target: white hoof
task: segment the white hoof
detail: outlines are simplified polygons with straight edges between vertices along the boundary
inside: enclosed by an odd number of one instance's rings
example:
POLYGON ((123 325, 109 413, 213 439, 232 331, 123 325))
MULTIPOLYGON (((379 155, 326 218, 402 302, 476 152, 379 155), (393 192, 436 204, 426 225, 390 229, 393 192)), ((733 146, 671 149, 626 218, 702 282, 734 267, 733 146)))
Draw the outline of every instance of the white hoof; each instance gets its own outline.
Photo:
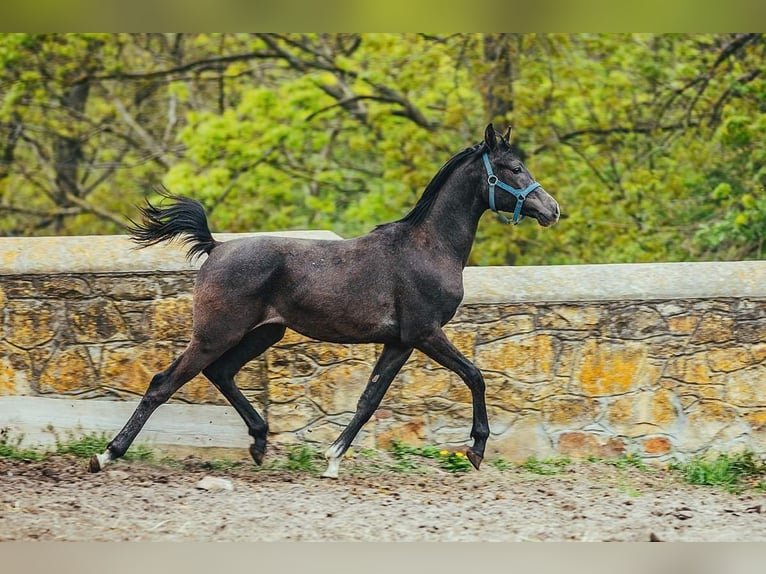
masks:
POLYGON ((323 478, 330 478, 337 479, 340 463, 340 459, 336 458, 329 458, 328 461, 328 466, 324 473, 320 476, 323 478))

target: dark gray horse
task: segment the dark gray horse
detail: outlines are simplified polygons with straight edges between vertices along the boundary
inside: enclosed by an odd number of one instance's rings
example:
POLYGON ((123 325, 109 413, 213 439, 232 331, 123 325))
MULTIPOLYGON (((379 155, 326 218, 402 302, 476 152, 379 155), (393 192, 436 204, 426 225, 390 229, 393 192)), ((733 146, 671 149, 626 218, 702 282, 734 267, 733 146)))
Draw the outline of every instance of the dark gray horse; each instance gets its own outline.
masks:
POLYGON ((465 454, 478 470, 490 432, 485 403, 485 384, 479 370, 452 345, 441 329, 454 315, 463 297, 462 276, 481 216, 487 210, 512 212, 515 223, 523 216, 535 218, 542 227, 554 224, 559 219, 559 206, 513 154, 506 135, 498 138, 490 123, 483 141, 454 155, 434 177, 411 212, 399 221, 381 225, 364 237, 335 241, 264 237, 218 242, 211 236, 202 206, 196 201, 164 194, 174 202, 167 207, 142 207, 143 222, 131 228, 133 239, 143 247, 179 237, 190 246, 189 256, 209 254, 198 273, 194 290, 192 339, 185 351, 165 370, 155 375, 132 416, 102 454, 92 456, 89 469, 94 473, 124 454, 154 410, 201 371, 241 415, 254 441, 249 450, 256 464, 261 464, 266 450, 267 425, 236 386, 234 376, 243 366, 282 338, 287 327, 308 337, 336 343, 381 343, 383 348, 350 422, 326 453, 329 465, 323 476, 337 478, 341 457, 380 403, 396 374, 416 349, 461 377, 471 392, 473 405, 472 446, 465 454))

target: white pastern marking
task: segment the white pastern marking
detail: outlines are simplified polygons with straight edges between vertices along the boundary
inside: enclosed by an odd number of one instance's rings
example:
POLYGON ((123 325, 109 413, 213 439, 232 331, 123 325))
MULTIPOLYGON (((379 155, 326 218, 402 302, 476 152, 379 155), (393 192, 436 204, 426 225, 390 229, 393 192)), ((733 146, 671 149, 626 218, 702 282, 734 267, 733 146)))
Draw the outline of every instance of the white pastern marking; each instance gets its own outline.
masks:
POLYGON ((103 470, 106 465, 110 463, 112 459, 111 454, 108 450, 101 454, 96 454, 96 457, 99 463, 100 469, 103 470))
POLYGON ((325 456, 328 462, 328 466, 325 472, 321 476, 324 478, 338 478, 338 473, 343 450, 340 444, 335 443, 326 451, 325 456))
POLYGON ((326 459, 338 459, 342 456, 343 452, 341 446, 337 443, 335 443, 326 451, 325 456, 326 459))

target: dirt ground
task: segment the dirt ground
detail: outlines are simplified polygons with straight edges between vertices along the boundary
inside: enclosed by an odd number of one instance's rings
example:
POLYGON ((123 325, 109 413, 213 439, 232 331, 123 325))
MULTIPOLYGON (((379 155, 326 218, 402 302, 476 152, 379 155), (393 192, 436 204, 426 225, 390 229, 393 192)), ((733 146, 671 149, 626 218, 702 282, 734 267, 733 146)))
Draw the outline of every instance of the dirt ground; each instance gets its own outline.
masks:
POLYGON ((119 462, 98 474, 88 474, 85 459, 58 455, 37 462, 0 459, 0 541, 547 541, 766 541, 766 495, 751 491, 735 495, 718 488, 686 485, 673 472, 586 462, 573 463, 554 475, 540 475, 518 468, 500 470, 486 463, 479 472, 449 473, 431 459, 418 460, 417 468, 397 472, 385 452, 374 459, 358 455, 343 463, 339 480, 320 479, 317 473, 276 469, 256 470, 249 463, 229 469, 192 457, 172 463, 119 462), (195 486, 205 475, 228 479, 234 490, 203 490, 195 486))

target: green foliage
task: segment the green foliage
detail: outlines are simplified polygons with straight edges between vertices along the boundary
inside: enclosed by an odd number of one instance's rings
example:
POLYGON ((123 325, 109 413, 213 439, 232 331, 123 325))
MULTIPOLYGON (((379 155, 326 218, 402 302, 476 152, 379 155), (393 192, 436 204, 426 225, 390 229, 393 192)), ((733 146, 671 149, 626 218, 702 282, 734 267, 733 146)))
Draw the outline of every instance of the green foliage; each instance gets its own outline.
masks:
POLYGON ((685 463, 675 463, 671 465, 671 469, 678 471, 686 482, 697 485, 720 486, 731 492, 738 492, 749 486, 762 490, 766 484, 766 464, 753 452, 747 451, 739 454, 719 454, 714 457, 697 457, 685 463))
POLYGON ((294 445, 288 448, 286 461, 284 463, 284 468, 288 470, 314 473, 317 472, 317 462, 322 458, 321 453, 314 448, 304 444, 294 445))
POLYGON ((414 447, 405 444, 397 440, 393 440, 390 451, 396 461, 394 469, 401 472, 416 471, 420 469, 419 465, 410 458, 414 456, 438 460, 440 467, 443 469, 453 473, 460 472, 466 472, 473 467, 463 452, 450 451, 431 446, 414 447))
POLYGON ((542 475, 553 475, 561 473, 565 468, 571 464, 571 460, 566 457, 555 457, 542 460, 532 457, 519 466, 525 470, 532 473, 542 475))
MULTIPOLYGON (((95 454, 101 453, 105 451, 110 439, 105 433, 98 433, 94 432, 82 434, 71 431, 67 433, 66 438, 62 439, 59 434, 53 427, 49 426, 47 430, 54 435, 55 443, 55 454, 70 455, 83 458, 89 458, 95 454)), ((149 461, 154 458, 154 454, 147 445, 137 444, 132 446, 120 459, 130 461, 134 460, 145 461, 149 461)))
POLYGON ((643 471, 650 471, 649 467, 644 462, 641 457, 635 454, 630 454, 626 453, 617 458, 607 459, 596 457, 589 457, 587 461, 591 462, 605 464, 618 468, 623 469, 631 467, 643 471))
POLYGON ((42 458, 41 453, 34 449, 24 448, 20 446, 23 441, 23 434, 12 438, 8 428, 0 428, 0 458, 6 458, 16 460, 38 460, 42 458))
POLYGON ((512 463, 506 460, 501 457, 494 457, 488 461, 488 464, 501 471, 507 470, 513 468, 514 466, 512 463))
POLYGON ((480 139, 486 121, 514 125, 513 137, 533 174, 559 201, 566 216, 555 229, 543 229, 529 221, 511 230, 488 216, 481 225, 469 264, 543 264, 758 258, 766 254, 766 77, 760 73, 766 34, 328 34, 2 34, 0 42, 0 235, 117 233, 152 186, 162 181, 175 193, 193 196, 207 205, 213 229, 232 232, 324 227, 349 238, 407 213, 431 177, 452 154, 480 139))

